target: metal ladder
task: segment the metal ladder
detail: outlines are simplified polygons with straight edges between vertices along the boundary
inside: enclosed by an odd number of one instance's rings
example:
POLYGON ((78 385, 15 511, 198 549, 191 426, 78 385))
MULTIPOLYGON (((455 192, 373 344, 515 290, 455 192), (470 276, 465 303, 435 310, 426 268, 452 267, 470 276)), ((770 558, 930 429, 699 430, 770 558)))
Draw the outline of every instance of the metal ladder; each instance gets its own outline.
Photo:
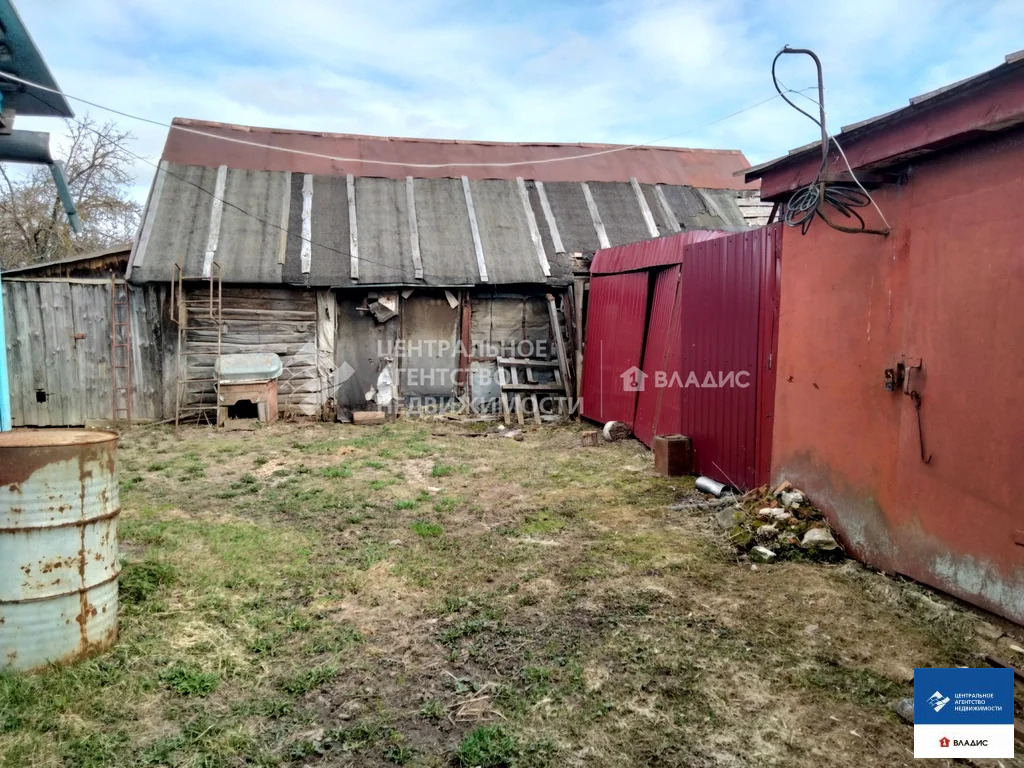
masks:
POLYGON ((114 422, 123 421, 130 425, 131 421, 132 374, 131 365, 130 294, 128 284, 112 275, 110 284, 111 296, 111 366, 112 388, 112 418, 114 422))
POLYGON ((219 381, 215 371, 221 358, 223 329, 222 312, 222 273, 220 263, 212 262, 209 276, 205 278, 208 283, 208 299, 205 307, 195 308, 190 312, 184 289, 186 284, 192 278, 185 278, 180 260, 175 265, 175 277, 171 287, 171 318, 178 328, 178 340, 177 347, 175 428, 184 423, 216 425, 219 394, 219 381), (189 331, 193 329, 190 318, 216 328, 216 350, 212 352, 199 352, 190 350, 189 331), (212 402, 208 401, 212 390, 212 402))

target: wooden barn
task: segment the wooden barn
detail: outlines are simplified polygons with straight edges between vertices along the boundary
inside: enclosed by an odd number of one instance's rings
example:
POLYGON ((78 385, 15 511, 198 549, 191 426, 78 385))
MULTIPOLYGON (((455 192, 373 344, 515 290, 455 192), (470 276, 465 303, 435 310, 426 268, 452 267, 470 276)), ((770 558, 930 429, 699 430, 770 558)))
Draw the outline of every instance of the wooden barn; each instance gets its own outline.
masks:
POLYGON ((225 354, 277 354, 283 368, 277 382, 278 408, 286 416, 347 420, 355 410, 434 405, 494 409, 500 394, 498 358, 556 359, 559 339, 570 363, 565 378, 577 378, 590 258, 596 250, 691 229, 742 229, 765 221, 756 188, 735 174, 749 165, 740 151, 574 144, 523 144, 388 138, 247 127, 178 118, 173 122, 144 213, 143 224, 124 266, 125 285, 118 293, 108 275, 48 276, 30 290, 4 276, 15 424, 78 424, 93 418, 125 418, 148 420, 207 418, 216 404, 213 367, 225 354), (72 280, 95 280, 93 304, 82 313, 74 291, 56 287, 72 280), (96 370, 87 376, 64 374, 67 359, 87 358, 96 370))

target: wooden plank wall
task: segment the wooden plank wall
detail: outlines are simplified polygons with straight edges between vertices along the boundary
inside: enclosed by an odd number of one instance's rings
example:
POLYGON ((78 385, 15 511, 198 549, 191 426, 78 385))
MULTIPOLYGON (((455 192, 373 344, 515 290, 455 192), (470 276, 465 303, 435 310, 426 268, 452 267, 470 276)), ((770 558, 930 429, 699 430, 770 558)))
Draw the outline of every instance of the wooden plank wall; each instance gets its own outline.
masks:
MULTIPOLYGON (((278 382, 278 404, 281 414, 316 417, 319 413, 323 386, 318 375, 317 324, 317 292, 291 288, 249 288, 224 285, 223 289, 221 354, 255 353, 275 353, 281 357, 284 371, 278 382)), ((186 343, 190 353, 210 353, 211 357, 187 357, 190 378, 212 378, 211 368, 217 346, 216 322, 209 317, 209 288, 206 282, 187 286, 186 293, 189 321, 186 343)), ((212 404, 213 396, 211 383, 205 401, 212 404)))
MULTIPOLYGON (((13 423, 17 426, 82 426, 87 419, 110 419, 112 415, 111 336, 111 289, 108 281, 69 278, 33 279, 8 278, 3 281, 4 313, 10 374, 13 423)), ((160 307, 155 286, 130 288, 130 318, 132 338, 132 417, 138 420, 162 419, 162 364, 160 307)))

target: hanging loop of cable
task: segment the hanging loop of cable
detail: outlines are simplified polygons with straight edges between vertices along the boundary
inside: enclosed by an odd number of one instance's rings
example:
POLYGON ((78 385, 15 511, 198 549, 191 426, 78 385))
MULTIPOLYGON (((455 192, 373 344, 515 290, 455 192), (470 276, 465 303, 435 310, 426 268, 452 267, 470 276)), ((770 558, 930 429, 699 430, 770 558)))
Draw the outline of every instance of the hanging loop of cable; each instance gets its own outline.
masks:
POLYGON ((828 134, 824 101, 823 71, 820 59, 811 49, 790 48, 787 44, 776 55, 772 63, 772 78, 774 87, 784 101, 819 126, 821 133, 821 163, 814 181, 794 194, 783 208, 782 219, 788 226, 801 228, 801 234, 806 234, 815 218, 820 218, 829 226, 841 232, 887 236, 891 230, 881 210, 858 179, 837 140, 828 134), (809 55, 815 63, 817 74, 819 117, 815 117, 788 98, 780 85, 776 72, 777 62, 785 54, 809 55), (839 151, 856 186, 828 181, 830 143, 834 144, 839 151), (857 209, 866 207, 870 205, 874 207, 885 224, 884 229, 869 228, 857 209), (847 219, 849 223, 841 224, 829 217, 837 212, 847 219))

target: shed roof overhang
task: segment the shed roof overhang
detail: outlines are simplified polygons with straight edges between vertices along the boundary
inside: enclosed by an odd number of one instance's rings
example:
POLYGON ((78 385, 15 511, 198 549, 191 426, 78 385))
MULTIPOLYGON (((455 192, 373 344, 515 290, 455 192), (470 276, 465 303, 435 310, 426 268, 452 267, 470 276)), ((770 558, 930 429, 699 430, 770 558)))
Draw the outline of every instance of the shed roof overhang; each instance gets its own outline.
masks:
MULTIPOLYGON (((45 86, 51 89, 60 90, 41 54, 10 0, 0 0, 0 68, 20 77, 45 86)), ((13 110, 16 114, 23 115, 69 118, 75 115, 64 95, 0 79, 0 91, 4 108, 13 110)))
MULTIPOLYGON (((1024 51, 1006 56, 1004 64, 989 71, 912 99, 907 107, 844 127, 837 136, 852 167, 858 171, 881 171, 901 164, 910 159, 965 143, 1024 123, 1024 51)), ((790 151, 788 155, 748 169, 743 174, 746 182, 761 179, 761 199, 769 201, 785 200, 793 192, 814 181, 821 166, 820 141, 790 151)), ((845 168, 845 162, 833 146, 829 155, 829 164, 832 169, 845 168)))

